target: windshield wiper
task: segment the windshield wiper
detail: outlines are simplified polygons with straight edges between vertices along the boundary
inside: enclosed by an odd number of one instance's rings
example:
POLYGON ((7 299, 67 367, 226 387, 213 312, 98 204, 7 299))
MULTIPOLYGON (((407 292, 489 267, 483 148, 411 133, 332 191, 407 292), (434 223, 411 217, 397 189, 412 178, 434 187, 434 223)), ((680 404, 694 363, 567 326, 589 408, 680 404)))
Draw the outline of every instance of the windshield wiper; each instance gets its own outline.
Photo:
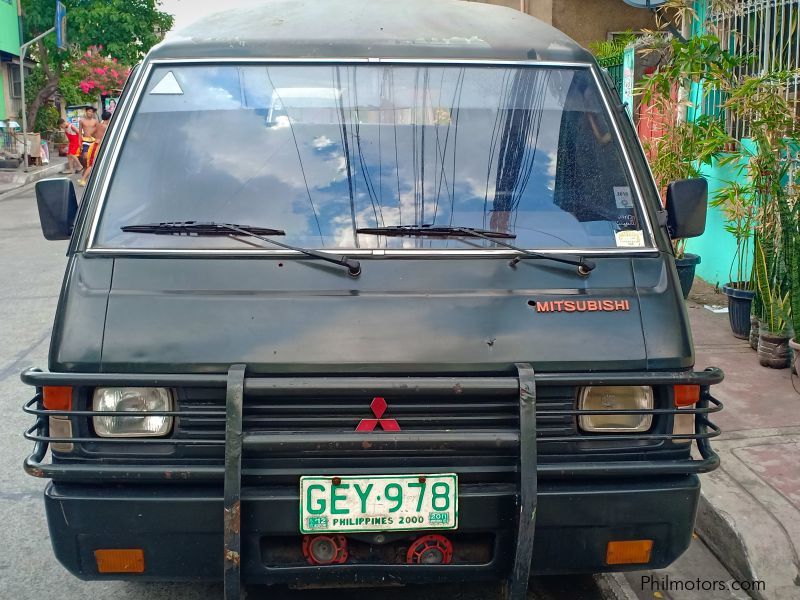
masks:
POLYGON ((173 235, 196 235, 200 236, 215 235, 227 235, 236 234, 249 237, 315 258, 346 267, 351 276, 356 277, 361 274, 360 262, 345 256, 336 257, 314 250, 294 246, 266 237, 268 235, 286 235, 284 230, 245 225, 226 223, 189 221, 181 222, 168 222, 121 226, 122 231, 131 232, 173 235))
POLYGON ((392 236, 461 237, 472 237, 484 239, 516 251, 522 255, 514 257, 509 263, 513 268, 524 258, 546 259, 576 266, 579 274, 586 277, 596 267, 595 263, 580 256, 551 255, 523 249, 497 238, 514 239, 516 235, 498 231, 464 227, 435 226, 425 225, 403 225, 399 226, 393 226, 357 229, 357 233, 392 236))
POLYGON ((121 229, 126 232, 130 232, 177 235, 196 235, 200 236, 221 235, 230 236, 232 227, 245 230, 250 234, 259 235, 285 235, 285 231, 277 229, 232 224, 211 222, 189 221, 165 222, 123 226, 121 229))
POLYGON ((462 227, 424 225, 399 225, 369 228, 361 228, 356 230, 357 233, 377 235, 394 236, 409 236, 444 237, 465 236, 483 237, 491 239, 500 238, 514 239, 516 235, 498 231, 470 228, 462 227))

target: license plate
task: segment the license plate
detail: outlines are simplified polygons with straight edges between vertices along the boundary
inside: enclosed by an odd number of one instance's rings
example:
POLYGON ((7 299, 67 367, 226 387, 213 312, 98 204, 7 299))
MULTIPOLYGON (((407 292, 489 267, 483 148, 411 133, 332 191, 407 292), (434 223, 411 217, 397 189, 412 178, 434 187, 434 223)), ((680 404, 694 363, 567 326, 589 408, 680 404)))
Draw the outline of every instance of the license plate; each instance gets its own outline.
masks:
POLYGON ((300 477, 300 529, 301 533, 399 531, 410 530, 449 530, 457 528, 458 508, 457 474, 452 474, 426 475, 347 477, 322 477, 312 476, 300 477))

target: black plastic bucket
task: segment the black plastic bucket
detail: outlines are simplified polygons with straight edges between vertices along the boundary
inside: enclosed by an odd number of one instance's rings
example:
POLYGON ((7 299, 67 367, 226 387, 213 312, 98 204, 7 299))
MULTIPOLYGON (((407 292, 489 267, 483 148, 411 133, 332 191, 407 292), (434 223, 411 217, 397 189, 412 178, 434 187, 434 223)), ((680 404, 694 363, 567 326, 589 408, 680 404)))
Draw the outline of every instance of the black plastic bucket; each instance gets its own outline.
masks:
POLYGON ((676 258, 675 262, 684 299, 688 298, 693 282, 695 275, 696 267, 701 261, 701 256, 694 254, 687 253, 681 258, 676 258))
POLYGON ((729 321, 734 337, 741 339, 749 339, 751 323, 750 317, 752 301, 755 295, 755 291, 739 289, 730 284, 723 286, 723 292, 728 296, 729 321))

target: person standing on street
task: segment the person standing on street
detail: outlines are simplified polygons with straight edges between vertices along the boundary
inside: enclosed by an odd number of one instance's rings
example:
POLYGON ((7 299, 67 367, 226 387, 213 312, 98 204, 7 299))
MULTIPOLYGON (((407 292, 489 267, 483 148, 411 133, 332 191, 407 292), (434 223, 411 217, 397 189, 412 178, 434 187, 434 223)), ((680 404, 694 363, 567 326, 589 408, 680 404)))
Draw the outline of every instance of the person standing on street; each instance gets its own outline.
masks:
POLYGON ((79 120, 79 130, 82 140, 82 153, 84 156, 84 163, 88 169, 88 152, 90 147, 96 140, 96 134, 99 123, 96 117, 95 109, 91 106, 86 108, 84 117, 79 120))
POLYGON ((71 123, 62 118, 58 123, 59 128, 63 131, 68 140, 67 160, 68 162, 68 170, 63 172, 70 175, 81 172, 84 168, 80 162, 79 157, 81 153, 81 140, 78 129, 71 123))
POLYGON ((86 157, 86 167, 84 175, 79 182, 80 186, 85 186, 91 173, 93 165, 97 155, 98 150, 107 131, 112 115, 109 111, 102 112, 102 118, 101 122, 97 123, 94 132, 94 140, 87 150, 86 157))

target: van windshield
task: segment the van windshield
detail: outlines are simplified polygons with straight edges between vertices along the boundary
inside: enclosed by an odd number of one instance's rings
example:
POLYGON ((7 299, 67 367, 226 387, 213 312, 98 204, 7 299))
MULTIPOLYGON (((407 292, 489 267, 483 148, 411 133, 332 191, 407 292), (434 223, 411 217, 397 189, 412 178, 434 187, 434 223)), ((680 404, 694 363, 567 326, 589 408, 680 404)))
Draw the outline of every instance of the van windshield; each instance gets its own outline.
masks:
POLYGON ((149 77, 114 166, 93 246, 121 248, 243 249, 241 243, 223 236, 170 236, 121 231, 123 226, 170 221, 229 222, 285 230, 284 243, 310 248, 363 249, 468 249, 497 247, 491 240, 417 235, 410 237, 357 233, 358 229, 400 226, 470 227, 510 234, 515 245, 532 249, 599 249, 649 245, 635 193, 618 140, 589 68, 382 64, 268 65, 197 65, 155 66, 149 77))

